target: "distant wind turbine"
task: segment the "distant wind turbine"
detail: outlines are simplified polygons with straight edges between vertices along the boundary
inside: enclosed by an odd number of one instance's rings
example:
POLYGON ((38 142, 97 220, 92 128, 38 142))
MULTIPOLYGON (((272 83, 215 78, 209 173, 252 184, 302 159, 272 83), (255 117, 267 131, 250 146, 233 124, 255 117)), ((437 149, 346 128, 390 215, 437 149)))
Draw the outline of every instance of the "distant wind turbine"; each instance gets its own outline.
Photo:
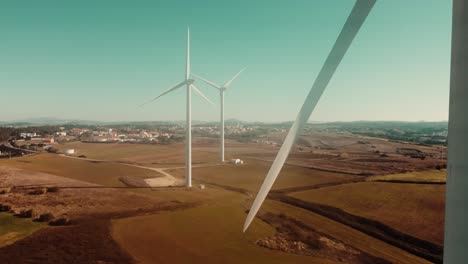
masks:
POLYGON ((246 68, 244 68, 241 70, 222 86, 214 82, 208 80, 202 77, 192 73, 192 75, 218 90, 219 90, 220 94, 220 154, 221 162, 225 162, 224 151, 224 93, 231 84, 246 68))
POLYGON ((194 91, 203 98, 211 104, 214 105, 198 88, 196 88, 194 84, 195 80, 190 79, 190 33, 188 28, 187 35, 187 44, 186 67, 185 76, 183 81, 177 84, 156 97, 139 106, 141 107, 157 99, 162 96, 175 90, 185 85, 186 85, 187 96, 186 99, 186 120, 185 159, 186 166, 185 171, 186 187, 192 187, 191 180, 192 165, 191 148, 191 91, 194 91))
POLYGON ((295 141, 305 125, 324 91, 349 47, 368 15, 377 0, 357 0, 334 45, 328 56, 307 97, 296 119, 288 133, 269 171, 252 205, 244 224, 243 231, 245 232, 253 220, 259 209, 273 185, 287 158, 295 141))

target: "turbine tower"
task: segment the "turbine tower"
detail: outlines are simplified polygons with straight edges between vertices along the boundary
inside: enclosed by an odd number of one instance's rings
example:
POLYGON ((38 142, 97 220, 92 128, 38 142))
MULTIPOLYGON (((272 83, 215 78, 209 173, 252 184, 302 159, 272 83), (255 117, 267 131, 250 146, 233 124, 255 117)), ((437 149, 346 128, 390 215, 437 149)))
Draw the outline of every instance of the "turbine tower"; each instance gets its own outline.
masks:
POLYGON ((449 109, 448 140, 448 153, 445 222, 445 229, 443 263, 466 263, 468 258, 467 241, 468 243, 468 230, 466 224, 468 220, 468 212, 466 208, 468 201, 468 122, 466 116, 468 109, 468 52, 467 48, 468 42, 468 6, 466 1, 462 0, 453 0, 451 59, 450 96, 449 109))
POLYGON ((296 119, 288 133, 269 171, 252 205, 244 224, 243 231, 245 232, 251 223, 275 181, 283 166, 297 137, 301 133, 302 129, 307 122, 316 105, 353 40, 374 5, 376 0, 357 0, 337 39, 312 87, 296 119))
POLYGON ((196 92, 199 95, 211 104, 214 105, 198 88, 196 88, 194 84, 195 80, 190 79, 190 33, 188 28, 187 35, 187 43, 186 66, 184 80, 170 88, 158 96, 139 106, 140 107, 157 99, 162 96, 175 90, 185 85, 187 94, 186 99, 186 128, 185 151, 185 162, 186 166, 185 171, 186 187, 192 187, 191 180, 192 165, 191 148, 191 94, 192 90, 196 92))
POLYGON ((231 84, 246 68, 244 68, 241 70, 222 86, 212 81, 210 81, 202 77, 192 73, 192 75, 201 80, 207 84, 215 88, 219 91, 220 95, 220 156, 221 162, 225 162, 224 149, 224 97, 224 93, 231 84))

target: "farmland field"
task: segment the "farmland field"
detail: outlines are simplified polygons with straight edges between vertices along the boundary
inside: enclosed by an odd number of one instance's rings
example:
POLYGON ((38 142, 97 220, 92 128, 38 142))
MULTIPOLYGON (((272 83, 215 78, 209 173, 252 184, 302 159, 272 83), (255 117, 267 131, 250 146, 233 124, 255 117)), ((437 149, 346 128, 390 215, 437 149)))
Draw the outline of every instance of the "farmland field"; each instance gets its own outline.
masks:
MULTIPOLYGON (((249 230, 244 234, 242 228, 246 213, 268 170, 278 148, 274 146, 227 141, 227 158, 241 158, 245 164, 239 165, 219 162, 217 139, 194 139, 193 188, 130 188, 120 181, 120 177, 139 177, 144 178, 163 177, 162 170, 180 180, 184 178, 184 144, 158 145, 79 143, 54 144, 61 150, 72 148, 87 158, 68 157, 45 153, 0 161, 0 165, 6 173, 15 173, 13 184, 49 184, 55 182, 68 185, 62 177, 81 181, 69 185, 87 188, 65 188, 57 193, 29 197, 25 191, 17 190, 5 196, 4 201, 16 210, 32 208, 38 212, 50 212, 60 216, 65 215, 77 220, 76 229, 83 233, 65 235, 53 228, 38 232, 10 246, 37 245, 45 237, 75 239, 81 239, 79 234, 92 236, 88 229, 96 228, 107 249, 95 251, 96 244, 81 243, 78 248, 73 248, 73 243, 63 244, 61 251, 57 251, 57 261, 63 260, 69 251, 80 250, 83 261, 102 258, 113 252, 113 263, 124 263, 130 257, 143 263, 165 262, 178 263, 202 260, 207 263, 239 263, 261 263, 266 261, 276 263, 334 263, 338 262, 359 263, 428 263, 428 261, 400 246, 379 238, 332 217, 275 199, 274 195, 295 198, 320 205, 330 205, 352 214, 381 222, 402 232, 441 245, 443 236, 444 184, 416 184, 379 182, 396 180, 426 182, 443 180, 443 172, 433 170, 397 174, 370 176, 361 173, 367 170, 373 173, 392 172, 409 169, 422 169, 439 161, 429 158, 425 160, 408 158, 394 153, 384 158, 370 151, 369 144, 356 143, 357 139, 347 139, 336 143, 347 150, 346 156, 336 150, 322 149, 310 151, 294 151, 274 185, 272 195, 264 204, 249 230), (301 236, 310 237, 318 236, 329 243, 327 247, 294 253, 296 243, 302 243, 301 236), (355 258, 342 260, 343 252, 349 252, 355 258)), ((385 141, 370 143, 389 151, 395 148, 385 141)), ((330 147, 333 138, 310 144, 330 147)), ((8 259, 16 258, 15 251, 0 250, 0 256, 7 253, 8 259)), ((41 257, 48 252, 38 248, 32 255, 41 257)))
MULTIPOLYGON (((264 178, 268 171, 270 166, 269 162, 250 159, 246 159, 244 165, 239 166, 228 164, 221 166, 212 166, 193 168, 193 177, 198 180, 209 183, 217 184, 252 191, 257 191, 262 183, 264 178)), ((286 165, 283 169, 278 179, 273 188, 278 189, 313 185, 355 179, 357 176, 346 174, 320 171, 299 166, 286 165)), ((184 172, 182 169, 167 170, 172 174, 182 177, 184 172)))
POLYGON ((444 208, 445 192, 445 185, 407 184, 375 182, 363 182, 336 186, 320 189, 300 192, 289 194, 290 196, 304 200, 328 205, 342 209, 347 212, 382 222, 403 232, 410 234, 419 238, 431 241, 439 244, 443 243, 444 208))
POLYGON ((62 157, 55 154, 39 154, 15 159, 0 160, 0 166, 6 166, 51 174, 79 180, 106 186, 117 187, 123 187, 127 186, 119 180, 120 177, 129 175, 138 176, 151 176, 156 177, 161 175, 156 172, 139 168, 114 163, 96 162, 62 157))
MULTIPOLYGON (((161 166, 165 167, 177 165, 179 166, 184 164, 184 144, 159 145, 141 144, 105 143, 90 143, 72 142, 70 143, 56 145, 60 150, 71 149, 75 149, 78 155, 84 155, 88 158, 92 159, 123 162, 142 164, 149 166, 161 166)), ((195 164, 204 162, 215 161, 216 156, 215 153, 205 152, 197 152, 193 154, 193 161, 195 164)))
POLYGON ((412 172, 400 174, 394 174, 370 177, 366 180, 371 181, 376 181, 405 182, 409 182, 432 183, 446 183, 446 178, 447 170, 434 170, 432 171, 412 172))
POLYGON ((252 227, 252 232, 243 235, 241 228, 245 216, 244 209, 240 206, 245 199, 242 195, 224 191, 218 197, 217 202, 191 209, 161 214, 135 217, 113 221, 113 235, 120 245, 132 254, 135 258, 143 263, 152 263, 156 262, 167 263, 196 263, 200 262, 207 263, 258 263, 267 261, 271 263, 300 262, 325 263, 332 263, 328 259, 286 254, 255 246, 255 239, 274 234, 274 230, 269 225, 257 220, 252 227))

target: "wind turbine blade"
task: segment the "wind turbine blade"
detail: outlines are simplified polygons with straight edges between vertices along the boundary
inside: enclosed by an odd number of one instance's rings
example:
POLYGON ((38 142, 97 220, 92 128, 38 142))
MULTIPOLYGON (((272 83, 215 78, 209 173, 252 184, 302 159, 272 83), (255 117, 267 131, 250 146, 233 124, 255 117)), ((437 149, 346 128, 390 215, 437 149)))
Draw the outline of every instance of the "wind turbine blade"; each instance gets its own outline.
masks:
POLYGON ((244 68, 237 73, 237 74, 233 76, 233 78, 226 82, 223 86, 224 88, 228 88, 233 81, 248 67, 246 67, 244 68))
POLYGON ((186 74, 185 78, 187 81, 190 77, 190 32, 188 27, 187 36, 187 43, 186 66, 186 74))
POLYGON ((140 105, 140 107, 141 107, 151 102, 168 93, 170 93, 170 92, 175 90, 186 84, 186 81, 182 81, 184 82, 181 82, 170 88, 158 96, 140 105))
POLYGON ((192 74, 192 75, 209 85, 215 88, 220 89, 221 89, 221 86, 217 84, 214 82, 208 80, 200 76, 193 73, 192 74))
POLYGON ((243 231, 245 232, 253 220, 263 202, 275 181, 283 166, 297 137, 301 132, 303 127, 306 123, 325 89, 357 33, 364 22, 376 1, 377 0, 357 0, 332 49, 329 54, 306 99, 294 123, 288 133, 269 171, 254 201, 244 224, 243 231))
POLYGON ((215 104, 210 100, 197 88, 192 84, 191 83, 191 88, 200 96, 206 100, 208 102, 213 105, 215 104))

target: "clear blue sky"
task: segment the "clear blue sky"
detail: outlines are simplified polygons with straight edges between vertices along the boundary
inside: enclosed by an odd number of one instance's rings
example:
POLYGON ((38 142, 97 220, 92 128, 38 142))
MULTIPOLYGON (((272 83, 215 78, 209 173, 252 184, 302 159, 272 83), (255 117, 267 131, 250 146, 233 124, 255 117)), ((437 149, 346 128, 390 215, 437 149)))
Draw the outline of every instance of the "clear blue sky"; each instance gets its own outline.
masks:
MULTIPOLYGON (((299 0, 287 1, 273 0, 127 1, 105 0, 55 1, 42 0, 38 1, 3 1, 0 5, 0 76, 1 102, 0 121, 39 117, 112 121, 123 120, 185 120, 185 92, 183 88, 141 109, 136 107, 184 78, 186 31, 189 24, 191 32, 192 71, 222 84, 245 65, 249 67, 233 84, 226 94, 226 118, 236 118, 251 121, 285 121, 294 119, 354 3, 350 0, 299 0)), ((451 1, 433 0, 379 0, 352 45, 312 116, 310 121, 387 120, 448 120, 448 108, 451 22, 451 1)), ((217 120, 220 108, 210 106, 193 94, 193 120, 217 120)), ((199 88, 218 105, 218 92, 200 83, 199 88)))

